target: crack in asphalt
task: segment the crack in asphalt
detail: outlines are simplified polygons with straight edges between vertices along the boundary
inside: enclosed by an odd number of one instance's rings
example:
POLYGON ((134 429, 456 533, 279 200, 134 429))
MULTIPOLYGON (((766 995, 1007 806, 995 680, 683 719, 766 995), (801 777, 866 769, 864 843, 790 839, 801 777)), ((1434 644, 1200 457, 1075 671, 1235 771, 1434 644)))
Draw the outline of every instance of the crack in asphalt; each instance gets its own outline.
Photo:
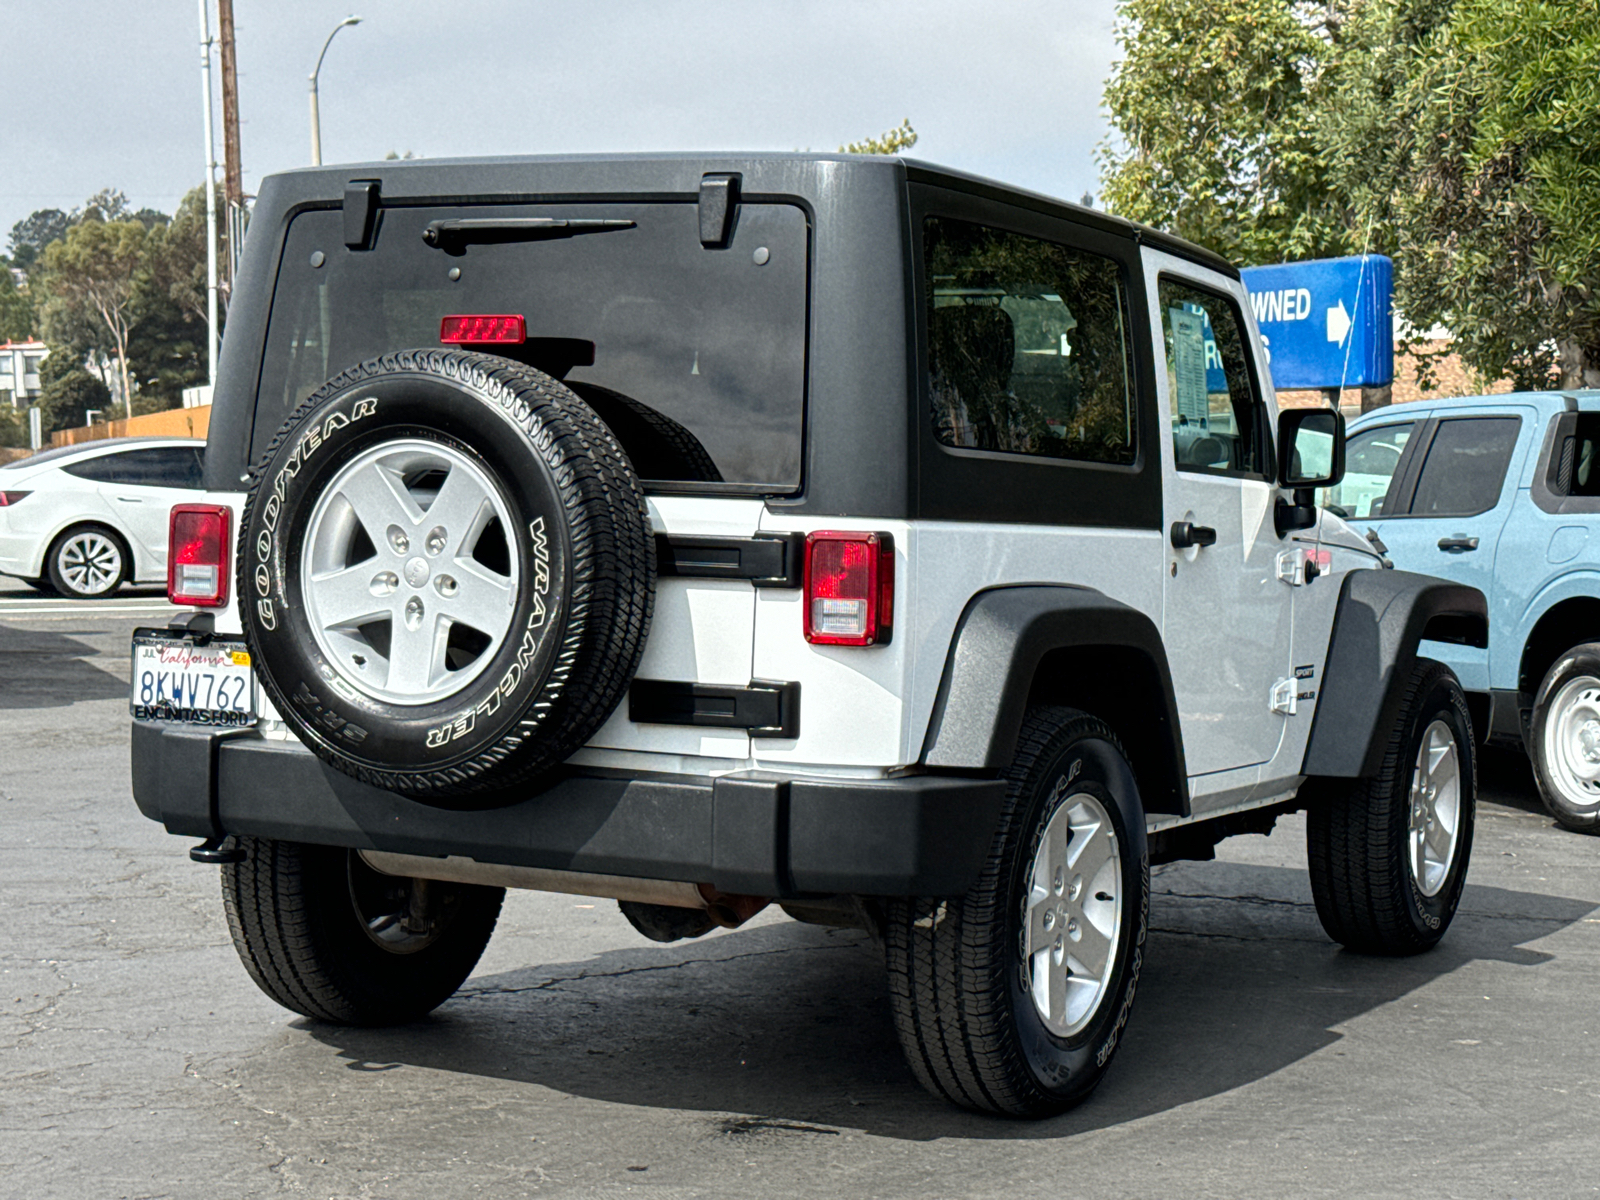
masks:
POLYGON ((598 979, 618 978, 635 974, 670 971, 703 964, 720 964, 773 955, 860 948, 857 942, 842 942, 830 945, 787 947, 771 950, 753 951, 725 956, 693 958, 678 962, 625 968, 614 971, 584 972, 576 975, 556 977, 528 986, 463 987, 456 993, 457 999, 489 995, 510 995, 549 990, 561 984, 598 979))

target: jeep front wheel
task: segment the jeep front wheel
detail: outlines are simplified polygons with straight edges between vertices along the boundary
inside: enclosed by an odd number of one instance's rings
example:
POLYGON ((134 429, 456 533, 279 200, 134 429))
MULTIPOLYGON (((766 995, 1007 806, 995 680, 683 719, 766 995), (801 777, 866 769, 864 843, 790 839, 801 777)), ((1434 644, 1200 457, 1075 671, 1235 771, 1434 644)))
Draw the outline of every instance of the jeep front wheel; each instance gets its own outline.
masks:
POLYGON ((1071 709, 1040 706, 1028 712, 1007 778, 1007 797, 986 864, 972 889, 962 899, 912 898, 890 903, 885 928, 892 1010, 899 1038, 914 1073, 928 1090, 966 1108, 1027 1117, 1051 1116, 1081 1102, 1103 1078, 1119 1042, 1140 975, 1148 909, 1149 877, 1142 807, 1132 772, 1112 732, 1099 720, 1071 709))
POLYGON ((1419 658, 1413 668, 1375 775, 1359 779, 1310 780, 1301 793, 1308 805, 1307 842, 1311 885, 1318 915, 1328 935, 1353 951, 1381 955, 1409 955, 1428 949, 1440 940, 1455 915, 1464 885, 1473 839, 1476 791, 1474 745, 1466 701, 1455 675, 1441 663, 1419 658))
POLYGON ((1535 697, 1528 748, 1543 803, 1552 817, 1564 827, 1581 832, 1600 832, 1600 644, 1592 643, 1573 647, 1558 659, 1546 674, 1535 697))

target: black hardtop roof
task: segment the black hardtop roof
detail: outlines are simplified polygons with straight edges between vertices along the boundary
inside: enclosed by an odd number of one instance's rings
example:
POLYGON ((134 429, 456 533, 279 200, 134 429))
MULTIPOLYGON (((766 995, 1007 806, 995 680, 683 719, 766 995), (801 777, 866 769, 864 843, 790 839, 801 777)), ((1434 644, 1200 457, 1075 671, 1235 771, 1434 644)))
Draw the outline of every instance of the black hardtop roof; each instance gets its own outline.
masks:
POLYGON ((301 199, 338 200, 348 181, 378 179, 385 198, 416 203, 435 201, 443 203, 465 195, 529 200, 601 190, 650 195, 693 195, 704 173, 742 173, 750 195, 800 189, 809 176, 814 187, 839 186, 854 172, 895 170, 911 181, 946 187, 1068 218, 1192 260, 1237 279, 1238 269, 1216 253, 1183 238, 1092 208, 981 176, 916 159, 894 156, 799 152, 666 152, 658 153, 546 155, 392 160, 299 168, 269 176, 263 183, 263 197, 282 186, 294 195, 274 199, 292 204, 301 199))

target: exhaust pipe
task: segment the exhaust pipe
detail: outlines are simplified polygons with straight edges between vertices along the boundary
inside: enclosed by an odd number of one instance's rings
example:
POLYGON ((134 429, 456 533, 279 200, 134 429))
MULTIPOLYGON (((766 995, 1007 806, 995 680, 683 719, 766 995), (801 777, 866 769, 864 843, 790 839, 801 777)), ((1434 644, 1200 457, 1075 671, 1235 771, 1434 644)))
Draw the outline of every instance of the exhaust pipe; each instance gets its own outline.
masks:
POLYGON ((359 855, 374 871, 393 876, 594 897, 702 911, 723 928, 737 928, 766 907, 770 898, 720 892, 708 884, 629 877, 487 863, 458 855, 442 858, 360 849, 359 855))

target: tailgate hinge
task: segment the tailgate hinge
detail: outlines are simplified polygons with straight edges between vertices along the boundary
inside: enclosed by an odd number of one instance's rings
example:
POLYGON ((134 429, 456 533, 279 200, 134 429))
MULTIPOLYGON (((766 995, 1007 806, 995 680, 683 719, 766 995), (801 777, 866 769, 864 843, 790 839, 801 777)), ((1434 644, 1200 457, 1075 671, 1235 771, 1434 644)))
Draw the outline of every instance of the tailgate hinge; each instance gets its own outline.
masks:
POLYGON ((1297 711, 1297 681, 1293 678, 1287 678, 1277 681, 1271 689, 1270 706, 1273 712, 1285 715, 1295 715, 1297 711))

